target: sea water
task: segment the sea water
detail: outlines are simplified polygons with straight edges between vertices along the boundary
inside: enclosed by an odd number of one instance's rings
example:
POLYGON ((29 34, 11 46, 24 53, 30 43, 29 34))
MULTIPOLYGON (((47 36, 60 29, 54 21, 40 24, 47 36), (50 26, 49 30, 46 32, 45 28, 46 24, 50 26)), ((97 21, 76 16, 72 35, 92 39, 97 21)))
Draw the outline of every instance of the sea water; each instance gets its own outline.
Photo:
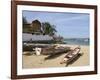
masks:
POLYGON ((66 38, 62 41, 66 44, 75 45, 89 45, 90 39, 88 38, 74 38, 66 39, 66 38))

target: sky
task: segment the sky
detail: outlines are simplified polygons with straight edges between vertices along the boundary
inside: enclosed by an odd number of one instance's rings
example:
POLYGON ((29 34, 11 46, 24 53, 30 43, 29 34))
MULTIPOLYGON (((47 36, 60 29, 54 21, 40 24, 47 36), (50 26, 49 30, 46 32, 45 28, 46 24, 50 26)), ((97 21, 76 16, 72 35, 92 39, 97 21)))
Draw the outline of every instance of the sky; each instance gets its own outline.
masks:
POLYGON ((23 11, 23 17, 26 17, 26 20, 30 23, 34 20, 39 20, 41 22, 49 22, 51 24, 56 26, 57 33, 55 34, 63 36, 65 38, 89 38, 89 25, 90 27, 89 23, 90 19, 90 15, 87 13, 79 13, 63 12, 45 12, 41 11, 43 12, 28 11, 23 11))

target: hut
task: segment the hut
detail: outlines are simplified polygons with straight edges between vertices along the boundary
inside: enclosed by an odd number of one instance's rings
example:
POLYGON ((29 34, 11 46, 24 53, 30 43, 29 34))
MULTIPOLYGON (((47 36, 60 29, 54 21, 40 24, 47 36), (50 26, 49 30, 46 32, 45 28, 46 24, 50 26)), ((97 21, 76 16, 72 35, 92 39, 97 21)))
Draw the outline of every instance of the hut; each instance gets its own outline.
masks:
POLYGON ((32 34, 41 34, 42 32, 41 28, 41 24, 39 20, 34 20, 33 22, 32 20, 31 26, 32 32, 33 30, 32 34))
POLYGON ((41 34, 42 33, 41 26, 41 22, 39 20, 35 20, 33 21, 31 22, 33 23, 27 23, 23 24, 23 33, 27 33, 36 34, 41 34))

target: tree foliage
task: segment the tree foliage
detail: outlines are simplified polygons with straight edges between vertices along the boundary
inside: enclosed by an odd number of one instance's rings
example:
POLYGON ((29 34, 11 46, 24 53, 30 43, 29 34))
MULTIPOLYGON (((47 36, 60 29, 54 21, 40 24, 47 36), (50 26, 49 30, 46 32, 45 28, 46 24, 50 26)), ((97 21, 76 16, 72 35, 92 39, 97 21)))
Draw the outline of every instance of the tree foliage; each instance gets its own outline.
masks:
POLYGON ((27 24, 28 23, 25 16, 24 18, 23 16, 23 24, 27 24))
POLYGON ((43 24, 42 22, 42 27, 44 35, 45 34, 47 34, 52 36, 53 35, 58 31, 55 29, 57 27, 54 25, 52 25, 48 22, 44 22, 43 24))

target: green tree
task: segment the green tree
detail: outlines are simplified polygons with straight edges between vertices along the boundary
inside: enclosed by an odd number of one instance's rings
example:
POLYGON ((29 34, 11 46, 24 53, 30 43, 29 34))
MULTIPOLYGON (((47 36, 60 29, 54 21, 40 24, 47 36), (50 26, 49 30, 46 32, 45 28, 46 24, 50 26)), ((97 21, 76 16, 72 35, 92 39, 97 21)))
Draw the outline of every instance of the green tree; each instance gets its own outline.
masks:
POLYGON ((28 23, 25 16, 24 18, 23 16, 23 24, 27 24, 28 23))
POLYGON ((32 32, 32 28, 31 30, 30 25, 27 20, 26 17, 24 17, 22 18, 23 24, 23 33, 31 33, 32 32))
POLYGON ((43 33, 46 34, 51 35, 51 36, 55 34, 57 31, 55 28, 57 27, 55 25, 51 25, 49 22, 44 22, 43 24, 42 22, 43 33))

